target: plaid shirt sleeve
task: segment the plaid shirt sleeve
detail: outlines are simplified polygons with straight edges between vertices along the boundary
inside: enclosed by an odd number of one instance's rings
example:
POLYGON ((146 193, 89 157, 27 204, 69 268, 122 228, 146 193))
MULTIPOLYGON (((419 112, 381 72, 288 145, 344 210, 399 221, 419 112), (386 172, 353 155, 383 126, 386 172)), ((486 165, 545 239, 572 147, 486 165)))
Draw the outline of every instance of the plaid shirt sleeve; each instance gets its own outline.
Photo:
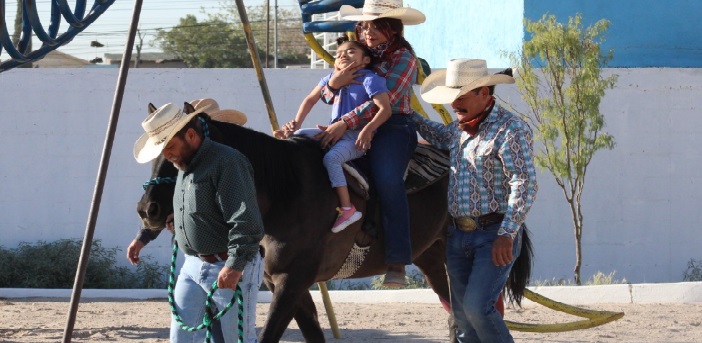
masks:
POLYGON ((416 82, 417 74, 417 60, 408 49, 400 49, 393 53, 391 57, 390 67, 385 75, 387 87, 389 91, 390 104, 397 104, 401 101, 403 96, 408 96, 407 102, 411 94, 411 87, 416 82))
POLYGON ((328 84, 329 79, 330 79, 334 72, 332 72, 326 77, 322 79, 318 85, 322 87, 321 94, 321 100, 327 104, 333 104, 340 90, 333 90, 328 84))
MULTIPOLYGON (((383 76, 386 80, 390 102, 392 106, 393 113, 409 113, 401 107, 409 107, 409 96, 411 96, 411 87, 416 82, 417 68, 417 60, 407 49, 401 49, 394 52, 391 57, 391 61, 387 64, 391 66, 383 76), (407 104, 403 104, 405 95, 407 104)), ((371 100, 361 104, 349 113, 343 115, 341 118, 347 125, 350 130, 357 129, 362 124, 370 121, 377 112, 377 108, 371 100)), ((324 97, 330 95, 323 92, 324 97)), ((328 90, 331 94, 331 90, 328 90)))
POLYGON ((509 181, 510 192, 505 217, 499 230, 497 235, 507 235, 514 239, 522 223, 524 223, 526 216, 534 201, 538 188, 534 166, 532 146, 533 145, 532 134, 529 129, 517 129, 510 133, 505 141, 500 145, 499 152, 503 163, 505 174, 509 177, 509 181))
POLYGON ((448 150, 455 138, 456 133, 450 128, 455 126, 455 122, 451 123, 447 125, 427 119, 417 113, 413 113, 408 117, 417 124, 417 130, 423 138, 429 142, 433 146, 440 149, 448 150))

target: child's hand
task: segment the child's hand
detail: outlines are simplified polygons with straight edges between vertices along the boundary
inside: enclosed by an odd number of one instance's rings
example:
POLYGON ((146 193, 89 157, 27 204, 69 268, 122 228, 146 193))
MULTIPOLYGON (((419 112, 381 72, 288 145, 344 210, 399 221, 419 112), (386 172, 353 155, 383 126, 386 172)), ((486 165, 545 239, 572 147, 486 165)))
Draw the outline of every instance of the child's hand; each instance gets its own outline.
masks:
POLYGON ((273 136, 279 139, 286 139, 292 136, 293 136, 294 132, 300 129, 301 124, 294 119, 284 125, 282 129, 273 131, 273 136))
POLYGON ((283 130, 286 131, 291 131, 293 132, 299 129, 301 125, 298 121, 293 119, 294 120, 292 120, 284 125, 283 130))

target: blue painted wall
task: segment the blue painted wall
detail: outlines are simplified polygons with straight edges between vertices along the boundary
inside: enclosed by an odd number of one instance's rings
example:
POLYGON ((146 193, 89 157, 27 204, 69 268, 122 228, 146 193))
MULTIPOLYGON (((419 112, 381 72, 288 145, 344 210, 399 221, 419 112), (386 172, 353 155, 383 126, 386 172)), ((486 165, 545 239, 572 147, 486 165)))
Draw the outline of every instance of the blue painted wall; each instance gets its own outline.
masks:
POLYGON ((534 20, 540 19, 544 13, 554 14, 561 21, 567 22, 567 17, 582 13, 585 27, 605 17, 611 23, 603 48, 614 50, 614 59, 610 62, 610 67, 702 67, 702 22, 697 17, 702 11, 702 0, 676 0, 668 1, 646 0, 591 0, 587 1, 575 0, 546 1, 540 0, 525 0, 525 17, 534 20))
POLYGON ((499 1, 477 0, 405 0, 405 4, 423 11, 427 16, 427 23, 406 27, 406 36, 416 49, 418 55, 428 60, 432 67, 444 67, 449 58, 482 58, 487 60, 489 67, 508 67, 508 61, 500 53, 518 49, 525 35, 522 22, 525 17, 536 22, 546 13, 556 15, 559 21, 567 22, 568 18, 581 12, 585 27, 603 18, 611 21, 603 49, 614 49, 614 58, 608 66, 626 68, 657 67, 696 68, 702 67, 702 21, 695 16, 702 12, 702 0, 674 0, 665 2, 654 0, 560 0, 556 1, 534 0, 509 0, 499 1))
POLYGON ((415 49, 418 56, 426 59, 433 68, 445 68, 447 60, 457 58, 479 58, 487 60, 488 67, 495 68, 508 66, 500 56, 501 51, 512 51, 520 48, 523 37, 522 23, 524 10, 523 5, 523 0, 502 0, 498 1, 484 0, 405 0, 404 3, 423 12, 428 19, 425 23, 418 25, 405 27, 405 36, 415 49), (488 18, 501 18, 498 20, 488 20, 488 18))

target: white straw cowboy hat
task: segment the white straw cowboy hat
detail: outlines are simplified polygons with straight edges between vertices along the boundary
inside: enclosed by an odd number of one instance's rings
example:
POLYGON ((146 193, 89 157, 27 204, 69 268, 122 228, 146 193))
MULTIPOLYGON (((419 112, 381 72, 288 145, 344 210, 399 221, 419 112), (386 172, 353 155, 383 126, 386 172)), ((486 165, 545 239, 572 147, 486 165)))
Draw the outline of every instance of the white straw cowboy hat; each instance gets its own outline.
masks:
POLYGON ((171 138, 193 118, 208 109, 203 107, 191 113, 186 114, 179 108, 170 103, 162 106, 147 116, 147 117, 142 123, 145 133, 135 142, 133 151, 136 161, 140 163, 145 163, 150 161, 157 157, 171 138))
POLYGON ((239 125, 244 125, 247 121, 247 116, 243 113, 239 111, 231 109, 220 109, 219 105, 214 99, 210 98, 205 98, 189 101, 196 111, 202 108, 207 108, 206 113, 210 116, 212 120, 231 123, 239 125))
POLYGON ((433 72, 423 81, 421 88, 421 96, 424 101, 433 104, 443 104, 450 103, 460 96, 470 91, 479 87, 492 86, 499 84, 511 84, 515 82, 514 78, 510 76, 502 74, 489 74, 486 61, 481 59, 455 59, 449 61, 447 68, 433 72))
POLYGON ((341 20, 356 21, 370 21, 381 18, 392 18, 401 20, 404 25, 414 25, 423 23, 426 19, 425 15, 421 12, 415 9, 408 7, 403 7, 403 0, 366 0, 362 9, 359 10, 349 5, 341 5, 339 12, 341 20))

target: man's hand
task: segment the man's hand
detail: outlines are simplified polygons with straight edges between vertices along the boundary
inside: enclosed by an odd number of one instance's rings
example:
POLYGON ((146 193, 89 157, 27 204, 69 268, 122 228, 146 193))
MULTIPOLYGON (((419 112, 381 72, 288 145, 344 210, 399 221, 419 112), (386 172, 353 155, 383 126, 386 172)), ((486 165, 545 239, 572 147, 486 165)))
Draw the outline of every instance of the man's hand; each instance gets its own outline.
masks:
POLYGON ((242 276, 242 272, 225 266, 223 267, 218 276, 217 286, 221 289, 225 289, 225 288, 229 289, 236 290, 236 286, 242 276))
POLYGON ((133 240, 127 249, 127 258, 130 262, 131 264, 136 265, 140 260, 139 255, 140 251, 145 245, 144 243, 138 240, 133 240))
POLYGON ((505 266, 511 262, 513 258, 512 249, 513 251, 513 239, 508 236, 498 236, 496 240, 494 241, 492 251, 492 259, 495 266, 505 266))
POLYGON ((174 233, 174 215, 172 212, 166 219, 166 229, 168 230, 172 233, 174 233))

